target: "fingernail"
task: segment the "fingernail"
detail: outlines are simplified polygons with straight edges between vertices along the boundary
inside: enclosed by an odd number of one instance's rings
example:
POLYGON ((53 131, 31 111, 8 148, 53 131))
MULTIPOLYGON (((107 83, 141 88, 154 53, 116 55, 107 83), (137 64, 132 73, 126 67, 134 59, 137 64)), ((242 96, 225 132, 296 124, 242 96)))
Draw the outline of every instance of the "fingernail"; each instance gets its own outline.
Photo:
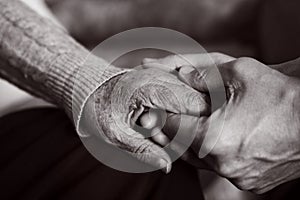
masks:
POLYGON ((167 174, 170 172, 171 168, 171 163, 169 163, 165 160, 164 159, 160 159, 159 161, 159 165, 160 165, 162 171, 167 174))
POLYGON ((143 63, 148 63, 156 61, 158 59, 150 58, 144 58, 143 61, 143 63))
POLYGON ((180 68, 180 72, 183 74, 188 74, 195 70, 194 67, 187 65, 188 66, 183 66, 180 68))
POLYGON ((172 165, 172 163, 168 163, 166 169, 166 174, 170 173, 172 165))

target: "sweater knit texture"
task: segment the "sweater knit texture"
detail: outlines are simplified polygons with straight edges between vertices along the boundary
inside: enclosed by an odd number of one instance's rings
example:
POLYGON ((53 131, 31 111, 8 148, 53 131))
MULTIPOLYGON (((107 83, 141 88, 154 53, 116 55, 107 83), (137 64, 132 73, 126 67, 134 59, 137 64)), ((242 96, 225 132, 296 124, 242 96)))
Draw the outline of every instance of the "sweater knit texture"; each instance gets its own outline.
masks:
POLYGON ((93 55, 87 50, 68 35, 65 30, 56 25, 49 20, 43 18, 18 0, 0 0, 0 76, 17 86, 35 95, 53 103, 64 109, 70 118, 73 119, 77 130, 79 125, 80 117, 85 104, 88 98, 105 82, 115 76, 128 71, 110 65, 102 59, 93 55))

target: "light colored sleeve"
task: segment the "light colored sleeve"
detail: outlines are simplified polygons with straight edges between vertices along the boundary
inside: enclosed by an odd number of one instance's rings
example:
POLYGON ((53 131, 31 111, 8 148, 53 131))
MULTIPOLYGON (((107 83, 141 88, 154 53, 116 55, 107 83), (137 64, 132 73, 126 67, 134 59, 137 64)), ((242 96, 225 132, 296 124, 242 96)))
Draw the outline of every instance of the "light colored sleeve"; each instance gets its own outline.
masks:
POLYGON ((0 76, 12 83, 36 96, 40 97, 55 104, 64 109, 70 118, 74 120, 76 128, 85 103, 90 95, 105 82, 115 76, 127 71, 110 65, 102 59, 93 55, 68 35, 65 30, 49 20, 42 17, 18 0, 0 0, 0 76))

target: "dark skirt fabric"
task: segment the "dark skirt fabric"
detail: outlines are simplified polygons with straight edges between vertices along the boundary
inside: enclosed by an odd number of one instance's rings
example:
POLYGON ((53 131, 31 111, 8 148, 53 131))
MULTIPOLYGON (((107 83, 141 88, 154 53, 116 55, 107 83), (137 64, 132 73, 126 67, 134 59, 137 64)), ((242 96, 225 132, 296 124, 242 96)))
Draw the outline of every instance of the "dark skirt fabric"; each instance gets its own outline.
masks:
POLYGON ((178 199, 199 200, 203 199, 201 188, 196 171, 190 166, 180 161, 175 162, 171 173, 167 175, 159 171, 140 174, 127 173, 114 170, 104 165, 89 154, 81 142, 70 121, 62 111, 54 108, 42 108, 40 109, 32 109, 11 114, 0 118, 0 199, 6 200, 11 199, 33 200, 38 199, 49 199, 54 200, 58 199, 87 200, 141 200, 145 199, 156 200, 174 200, 178 199))

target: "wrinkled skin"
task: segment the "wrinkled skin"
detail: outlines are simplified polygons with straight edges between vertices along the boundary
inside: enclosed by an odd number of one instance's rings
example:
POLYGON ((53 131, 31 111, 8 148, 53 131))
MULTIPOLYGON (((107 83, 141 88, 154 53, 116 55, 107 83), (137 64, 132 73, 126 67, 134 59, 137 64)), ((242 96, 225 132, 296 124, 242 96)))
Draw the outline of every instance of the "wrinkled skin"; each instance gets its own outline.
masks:
POLYGON ((89 126, 97 125, 93 134, 101 135, 107 142, 116 146, 131 154, 139 160, 158 168, 163 168, 165 172, 169 172, 171 168, 171 160, 167 153, 158 145, 154 143, 148 138, 144 137, 142 133, 136 132, 133 128, 136 121, 145 109, 155 108, 178 114, 183 113, 196 116, 200 114, 207 114, 209 108, 204 95, 191 88, 179 80, 173 75, 157 69, 140 69, 142 70, 132 71, 118 76, 108 81, 97 90, 87 103, 87 116, 89 122, 89 126), (96 112, 96 117, 92 116, 93 108, 96 112))
MULTIPOLYGON (((235 59, 225 55, 213 53, 209 56, 216 64, 224 81, 224 85, 215 83, 216 88, 225 86, 227 93, 227 99, 222 106, 215 110, 209 118, 203 117, 199 118, 185 115, 172 115, 168 118, 167 125, 164 130, 169 138, 174 136, 180 117, 187 126, 186 137, 196 136, 191 148, 196 154, 185 155, 185 159, 196 166, 210 169, 227 178, 239 188, 257 193, 264 193, 283 183, 300 177, 300 111, 299 107, 300 97, 299 80, 285 75, 251 58, 243 58, 235 59), (209 150, 209 155, 203 159, 199 159, 195 163, 195 155, 199 155, 200 146, 205 150, 209 150), (213 125, 209 130, 208 125, 213 125), (219 129, 220 124, 224 125, 219 129)), ((212 79, 209 68, 204 65, 208 62, 203 55, 186 55, 198 66, 197 70, 187 66, 180 68, 179 77, 192 87, 201 92, 208 92, 206 81, 212 79)), ((165 70, 170 71, 172 67, 179 67, 187 63, 177 57, 172 56, 164 59, 145 61, 147 67, 157 67, 161 64, 169 66, 165 70)), ((164 143, 168 139, 161 137, 155 140, 160 143, 164 143)), ((175 152, 180 148, 180 144, 173 148, 175 152)))

